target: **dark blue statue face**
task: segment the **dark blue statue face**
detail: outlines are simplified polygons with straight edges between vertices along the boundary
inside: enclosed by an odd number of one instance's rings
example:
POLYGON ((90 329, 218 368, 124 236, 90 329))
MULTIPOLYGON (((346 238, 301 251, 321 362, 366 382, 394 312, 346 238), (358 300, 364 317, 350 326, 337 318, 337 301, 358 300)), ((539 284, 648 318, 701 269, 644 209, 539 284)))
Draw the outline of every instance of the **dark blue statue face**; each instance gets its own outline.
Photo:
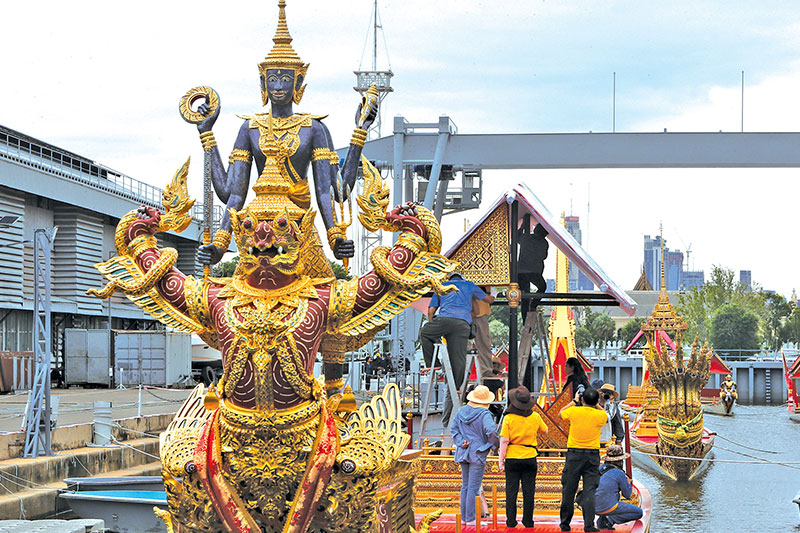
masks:
POLYGON ((291 104, 293 98, 295 87, 295 74, 294 70, 286 69, 267 69, 266 86, 270 101, 274 104, 279 105, 291 104))

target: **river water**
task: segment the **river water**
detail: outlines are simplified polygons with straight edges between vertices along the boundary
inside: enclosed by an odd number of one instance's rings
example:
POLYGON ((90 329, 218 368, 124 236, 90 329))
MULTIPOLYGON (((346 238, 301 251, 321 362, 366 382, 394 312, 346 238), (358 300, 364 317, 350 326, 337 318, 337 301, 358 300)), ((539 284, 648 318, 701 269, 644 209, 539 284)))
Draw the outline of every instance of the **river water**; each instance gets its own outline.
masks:
MULTIPOLYGON (((800 532, 800 512, 792 500, 800 490, 800 463, 790 467, 773 465, 715 462, 695 480, 681 483, 666 480, 634 466, 634 477, 644 482, 653 495, 652 533, 749 533, 776 532, 787 533, 800 532)), ((776 462, 800 462, 800 424, 789 421, 786 407, 752 406, 737 406, 735 417, 705 416, 706 427, 718 434, 712 453, 713 460, 753 461, 757 460, 738 454, 742 453, 776 462), (768 453, 743 448, 729 441, 750 447, 779 453, 768 453)))

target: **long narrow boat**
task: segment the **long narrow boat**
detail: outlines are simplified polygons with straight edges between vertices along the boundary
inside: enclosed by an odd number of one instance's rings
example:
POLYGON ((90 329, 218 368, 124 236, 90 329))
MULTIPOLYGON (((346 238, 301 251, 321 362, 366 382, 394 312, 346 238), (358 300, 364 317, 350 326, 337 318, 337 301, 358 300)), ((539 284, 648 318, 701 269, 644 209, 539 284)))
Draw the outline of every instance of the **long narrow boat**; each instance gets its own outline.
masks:
MULTIPOLYGON (((559 411, 570 402, 572 395, 568 388, 544 409, 535 404, 534 410, 538 412, 548 426, 549 431, 546 436, 540 436, 535 511, 534 519, 536 527, 524 531, 545 532, 558 531, 561 494, 561 474, 564 464, 569 424, 558 416, 559 411)), ((431 524, 430 532, 456 532, 455 514, 459 512, 459 502, 461 486, 461 473, 451 454, 453 449, 433 447, 423 444, 422 469, 416 480, 415 510, 420 521, 428 514, 442 509, 443 515, 431 524)), ((514 531, 505 527, 505 475, 498 470, 498 456, 490 456, 487 461, 483 485, 490 516, 482 519, 480 531, 484 533, 514 531)), ((614 526, 616 532, 649 533, 652 511, 652 496, 641 481, 634 479, 633 485, 634 489, 630 502, 641 507, 644 513, 642 519, 614 526)), ((572 522, 573 531, 583 531, 583 520, 578 509, 572 522)), ((468 533, 477 531, 477 526, 461 527, 461 532, 468 533)), ((631 472, 629 458, 626 462, 626 469, 631 472)), ((522 497, 520 492, 518 505, 521 511, 522 497)))
POLYGON ((708 466, 708 458, 713 446, 715 434, 705 428, 700 392, 708 381, 712 351, 707 345, 701 347, 695 338, 688 360, 685 359, 682 342, 689 325, 678 316, 670 302, 666 291, 664 269, 662 263, 660 295, 652 315, 640 328, 647 341, 643 354, 644 368, 642 386, 630 387, 624 406, 636 416, 631 431, 631 444, 636 465, 678 481, 692 480, 708 466))
POLYGON ((738 398, 738 394, 736 388, 736 384, 732 377, 732 370, 719 355, 715 353, 712 356, 710 363, 710 373, 725 376, 720 388, 705 388, 701 390, 701 401, 704 413, 725 416, 733 416, 736 402, 738 398))
POLYGON ((784 369, 784 376, 786 380, 789 402, 789 419, 800 424, 800 355, 790 367, 786 359, 785 354, 782 354, 784 369))
MULTIPOLYGON (((558 250, 559 275, 566 286, 568 272, 567 261, 583 271, 603 293, 584 293, 572 298, 563 291, 545 295, 549 301, 541 305, 554 305, 558 310, 551 319, 551 345, 548 355, 543 400, 534 406, 549 428, 548 435, 540 437, 535 512, 536 527, 525 531, 545 532, 558 531, 561 494, 561 474, 564 466, 569 426, 557 413, 573 399, 570 388, 557 395, 564 380, 563 363, 569 356, 578 356, 574 348, 574 326, 568 306, 582 295, 579 304, 602 301, 610 305, 618 305, 627 313, 632 315, 636 304, 608 277, 558 221, 525 185, 519 185, 500 196, 478 222, 444 255, 460 263, 459 269, 467 279, 482 285, 509 285, 509 294, 517 294, 517 302, 511 305, 511 330, 509 342, 509 387, 515 386, 517 375, 517 346, 516 325, 519 297, 519 289, 510 274, 516 272, 516 239, 511 238, 526 213, 549 232, 548 239, 558 250)), ((431 532, 499 532, 512 531, 505 527, 505 476, 499 472, 497 456, 489 456, 483 486, 490 512, 480 525, 461 527, 456 522, 462 485, 460 468, 453 460, 452 449, 431 446, 423 440, 420 472, 416 480, 415 512, 419 521, 441 509, 443 515, 429 525, 431 532)), ((634 480, 634 491, 631 501, 642 507, 644 514, 641 520, 615 526, 617 532, 649 533, 652 513, 652 498, 646 487, 639 480, 634 480)), ((575 532, 583 530, 581 511, 577 511, 572 525, 575 532)), ((526 369, 524 364, 519 367, 522 375, 526 369)), ((629 459, 626 466, 630 473, 631 464, 629 459)))

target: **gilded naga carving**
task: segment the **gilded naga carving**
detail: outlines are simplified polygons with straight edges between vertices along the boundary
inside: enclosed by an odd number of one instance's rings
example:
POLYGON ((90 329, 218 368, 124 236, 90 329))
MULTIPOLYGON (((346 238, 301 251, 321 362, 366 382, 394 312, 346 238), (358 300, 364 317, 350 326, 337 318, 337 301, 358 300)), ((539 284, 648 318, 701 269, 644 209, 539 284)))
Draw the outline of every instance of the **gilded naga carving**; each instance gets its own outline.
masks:
POLYGON ((697 339, 693 343, 690 356, 686 358, 682 347, 683 336, 688 328, 688 324, 677 315, 667 296, 662 265, 662 288, 653 314, 641 328, 647 339, 647 345, 643 353, 650 373, 649 384, 658 391, 659 405, 656 424, 658 439, 655 449, 658 455, 651 457, 671 477, 680 480, 691 480, 706 452, 702 439, 704 423, 700 392, 709 379, 712 352, 706 344, 701 347, 697 339), (688 457, 694 460, 683 460, 678 457, 688 457), (669 351, 674 344, 674 352, 669 351))

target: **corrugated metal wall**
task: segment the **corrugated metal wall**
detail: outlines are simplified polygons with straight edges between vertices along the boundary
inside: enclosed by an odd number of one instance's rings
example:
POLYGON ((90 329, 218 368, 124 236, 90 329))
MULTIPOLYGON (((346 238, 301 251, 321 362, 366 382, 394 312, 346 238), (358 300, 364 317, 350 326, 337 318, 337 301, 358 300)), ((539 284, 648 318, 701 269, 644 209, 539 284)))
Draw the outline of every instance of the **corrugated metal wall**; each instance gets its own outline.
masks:
POLYGON ((97 314, 103 312, 103 303, 98 299, 85 293, 86 289, 99 287, 102 282, 99 272, 94 268, 94 264, 103 261, 102 251, 103 235, 103 216, 76 207, 60 204, 53 207, 54 222, 59 228, 54 246, 55 252, 53 259, 53 295, 77 302, 79 314, 97 314))
POLYGON ((4 187, 0 187, 0 215, 11 215, 20 217, 19 221, 7 228, 0 228, 0 280, 0 300, 4 303, 3 307, 23 307, 23 288, 21 272, 23 265, 24 248, 22 244, 24 237, 23 227, 25 210, 24 199, 22 195, 4 187))

